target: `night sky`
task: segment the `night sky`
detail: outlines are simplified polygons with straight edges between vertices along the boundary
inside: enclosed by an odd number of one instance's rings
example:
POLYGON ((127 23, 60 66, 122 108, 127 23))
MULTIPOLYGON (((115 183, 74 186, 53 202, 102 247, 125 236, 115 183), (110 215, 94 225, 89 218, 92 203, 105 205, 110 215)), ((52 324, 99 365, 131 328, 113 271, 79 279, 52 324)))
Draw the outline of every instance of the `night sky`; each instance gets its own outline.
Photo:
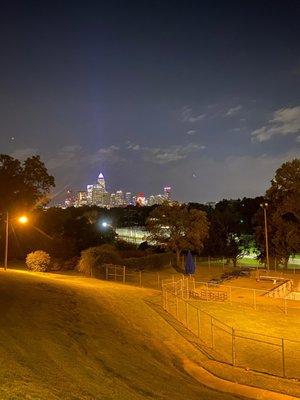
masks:
POLYGON ((66 187, 78 190, 95 181, 100 170, 104 173, 109 190, 123 189, 134 192, 159 193, 164 185, 172 185, 177 200, 201 202, 263 194, 277 168, 284 162, 300 155, 300 1, 136 1, 71 1, 23 1, 1 2, 0 25, 0 116, 1 126, 0 151, 21 159, 39 153, 56 180, 56 194, 66 187))

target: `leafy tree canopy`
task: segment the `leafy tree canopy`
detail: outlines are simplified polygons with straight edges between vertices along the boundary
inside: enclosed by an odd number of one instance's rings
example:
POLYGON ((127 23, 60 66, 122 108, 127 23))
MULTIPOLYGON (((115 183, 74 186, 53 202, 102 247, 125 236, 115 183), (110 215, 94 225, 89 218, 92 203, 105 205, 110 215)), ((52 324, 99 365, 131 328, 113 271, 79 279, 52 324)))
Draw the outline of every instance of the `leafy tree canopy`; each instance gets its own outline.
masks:
POLYGON ((41 160, 39 156, 33 156, 28 158, 23 162, 8 155, 0 154, 0 212, 2 213, 7 211, 26 210, 35 206, 45 204, 51 188, 55 186, 54 181, 54 177, 48 174, 48 172, 44 164, 41 160))
POLYGON ((200 253, 203 247, 203 242, 208 234, 209 224, 205 212, 200 210, 190 209, 185 205, 180 205, 177 203, 170 205, 166 203, 157 207, 151 212, 147 221, 147 227, 150 232, 149 240, 155 242, 176 253, 177 259, 177 264, 179 264, 179 258, 182 251, 191 250, 200 253))
MULTIPOLYGON (((285 163, 276 171, 274 179, 271 182, 271 186, 266 193, 265 200, 268 204, 267 215, 269 243, 269 253, 271 258, 275 258, 287 265, 289 257, 294 255, 300 251, 300 159, 296 159, 285 163)), ((258 223, 256 234, 256 238, 261 250, 261 258, 265 258, 265 242, 262 209, 256 216, 258 223)))

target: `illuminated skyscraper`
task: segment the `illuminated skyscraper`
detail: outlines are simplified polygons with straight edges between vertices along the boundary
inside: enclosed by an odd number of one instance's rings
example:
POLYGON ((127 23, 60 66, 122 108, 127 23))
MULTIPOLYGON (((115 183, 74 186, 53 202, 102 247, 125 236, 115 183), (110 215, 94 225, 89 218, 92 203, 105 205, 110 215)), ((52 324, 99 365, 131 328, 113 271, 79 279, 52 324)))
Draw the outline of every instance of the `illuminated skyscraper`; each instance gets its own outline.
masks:
POLYGON ((117 192, 116 190, 116 195, 115 199, 116 203, 116 206, 123 206, 124 204, 124 198, 122 190, 118 190, 117 192))
POLYGON ((87 205, 87 192, 85 191, 79 191, 78 193, 77 191, 76 201, 75 203, 76 207, 81 207, 87 205))
POLYGON ((172 190, 170 186, 166 186, 165 188, 164 186, 164 196, 166 200, 170 201, 171 199, 171 194, 172 190))
POLYGON ((87 202, 88 204, 92 204, 92 199, 93 189, 93 185, 89 184, 91 185, 87 185, 87 202))
POLYGON ((126 205, 131 205, 132 203, 132 193, 130 192, 126 192, 125 197, 125 201, 126 205))
POLYGON ((100 173, 98 177, 98 188, 104 192, 106 191, 105 182, 105 180, 103 175, 100 171, 100 173))

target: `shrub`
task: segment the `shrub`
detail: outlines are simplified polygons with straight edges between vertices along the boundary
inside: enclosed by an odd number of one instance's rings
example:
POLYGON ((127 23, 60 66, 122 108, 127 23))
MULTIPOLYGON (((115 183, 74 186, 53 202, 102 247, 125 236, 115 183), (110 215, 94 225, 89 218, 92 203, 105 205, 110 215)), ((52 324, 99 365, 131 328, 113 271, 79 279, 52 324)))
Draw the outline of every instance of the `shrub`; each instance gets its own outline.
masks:
POLYGON ((168 265, 172 262, 172 258, 174 257, 173 253, 161 253, 159 254, 150 254, 144 257, 123 259, 122 261, 123 265, 130 268, 142 270, 149 269, 160 269, 168 265))
POLYGON ((45 272, 45 271, 49 270, 51 261, 50 255, 42 250, 40 250, 29 253, 26 258, 26 264, 29 270, 41 272, 45 272))
POLYGON ((85 250, 81 252, 81 256, 77 267, 78 271, 84 274, 84 275, 91 276, 94 269, 104 264, 120 264, 121 262, 120 256, 113 246, 109 245, 101 245, 103 246, 92 247, 85 250))

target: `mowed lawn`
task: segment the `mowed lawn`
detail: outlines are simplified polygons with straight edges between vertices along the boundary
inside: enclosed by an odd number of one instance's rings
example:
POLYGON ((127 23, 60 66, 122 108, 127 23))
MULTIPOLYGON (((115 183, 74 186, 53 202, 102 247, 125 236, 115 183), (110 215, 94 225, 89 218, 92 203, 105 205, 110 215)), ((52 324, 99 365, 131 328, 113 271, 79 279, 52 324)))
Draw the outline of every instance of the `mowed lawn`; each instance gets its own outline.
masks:
POLYGON ((58 399, 88 400, 129 399, 203 399, 207 400, 230 399, 234 397, 205 388, 184 372, 181 362, 187 358, 197 361, 201 356, 195 352, 194 348, 186 341, 144 301, 148 297, 158 295, 155 291, 75 276, 30 273, 25 271, 9 270, 5 272, 0 270, 0 400, 13 399, 51 400, 58 399))

